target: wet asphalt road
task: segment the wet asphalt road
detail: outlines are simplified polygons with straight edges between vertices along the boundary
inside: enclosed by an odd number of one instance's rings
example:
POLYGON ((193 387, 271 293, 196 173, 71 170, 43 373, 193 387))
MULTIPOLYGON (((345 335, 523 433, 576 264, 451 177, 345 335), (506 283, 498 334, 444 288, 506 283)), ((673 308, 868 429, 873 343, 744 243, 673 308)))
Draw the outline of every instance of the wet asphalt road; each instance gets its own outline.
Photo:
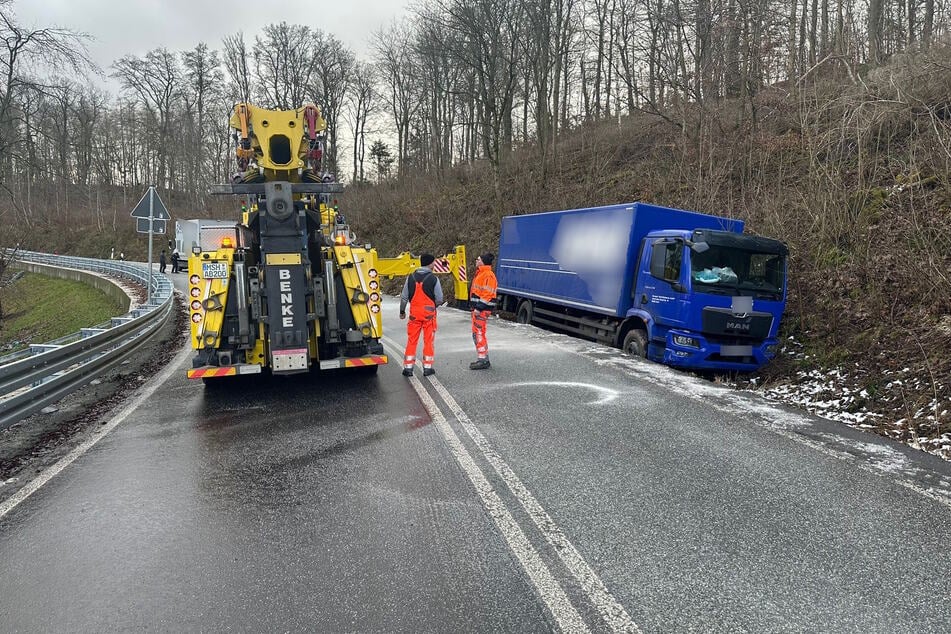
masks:
POLYGON ((403 329, 392 302, 385 306, 389 364, 376 376, 341 372, 318 376, 245 380, 213 391, 184 378, 189 353, 98 443, 0 518, 0 631, 223 630, 252 631, 665 631, 946 631, 951 619, 951 471, 947 463, 828 421, 814 419, 579 340, 494 319, 488 328, 493 369, 477 373, 466 368, 474 356, 467 314, 445 309, 440 316, 435 380, 399 376, 403 329))

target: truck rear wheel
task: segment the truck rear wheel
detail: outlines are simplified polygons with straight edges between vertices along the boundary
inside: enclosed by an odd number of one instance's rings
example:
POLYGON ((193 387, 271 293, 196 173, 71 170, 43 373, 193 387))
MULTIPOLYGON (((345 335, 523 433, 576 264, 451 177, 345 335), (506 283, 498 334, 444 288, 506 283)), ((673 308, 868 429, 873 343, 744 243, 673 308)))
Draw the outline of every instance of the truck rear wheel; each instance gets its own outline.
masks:
POLYGON ((635 327, 626 334, 622 347, 623 351, 628 354, 646 359, 647 353, 647 336, 645 331, 635 327))
POLYGON ((516 315, 516 322, 522 324, 530 324, 533 316, 533 306, 531 300, 523 300, 518 307, 516 315))

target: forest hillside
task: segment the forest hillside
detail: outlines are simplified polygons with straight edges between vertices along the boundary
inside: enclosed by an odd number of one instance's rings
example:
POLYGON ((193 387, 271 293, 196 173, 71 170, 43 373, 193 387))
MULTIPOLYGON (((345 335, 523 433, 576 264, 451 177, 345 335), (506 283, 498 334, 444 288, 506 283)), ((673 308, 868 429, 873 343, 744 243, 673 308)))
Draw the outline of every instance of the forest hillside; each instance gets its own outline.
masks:
POLYGON ((749 232, 784 240, 790 247, 789 307, 781 329, 786 345, 781 357, 758 375, 741 383, 760 389, 801 384, 812 392, 812 404, 830 400, 864 426, 946 454, 951 423, 951 50, 942 49, 926 54, 899 56, 855 82, 834 78, 812 82, 808 89, 786 85, 771 86, 746 103, 726 101, 708 109, 687 105, 667 118, 642 112, 583 127, 559 138, 550 156, 540 156, 535 145, 516 150, 512 160, 497 170, 487 163, 450 169, 438 176, 409 177, 350 190, 345 203, 358 234, 372 238, 386 254, 404 250, 442 252, 462 242, 472 257, 484 250, 496 251, 501 216, 638 201, 690 209, 744 219, 749 232))

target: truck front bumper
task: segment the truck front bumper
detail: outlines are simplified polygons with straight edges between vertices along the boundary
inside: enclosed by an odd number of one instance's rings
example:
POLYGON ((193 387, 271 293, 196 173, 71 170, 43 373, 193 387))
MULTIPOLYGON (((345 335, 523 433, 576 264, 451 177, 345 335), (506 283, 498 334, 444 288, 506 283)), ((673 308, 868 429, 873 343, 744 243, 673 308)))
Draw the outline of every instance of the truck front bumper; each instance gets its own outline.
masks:
POLYGON ((667 345, 663 352, 662 362, 673 367, 695 370, 712 370, 754 372, 774 358, 778 344, 774 338, 761 342, 743 345, 723 345, 710 342, 696 333, 671 331, 667 336, 667 345), (675 343, 675 337, 689 337, 698 345, 688 346, 675 343))

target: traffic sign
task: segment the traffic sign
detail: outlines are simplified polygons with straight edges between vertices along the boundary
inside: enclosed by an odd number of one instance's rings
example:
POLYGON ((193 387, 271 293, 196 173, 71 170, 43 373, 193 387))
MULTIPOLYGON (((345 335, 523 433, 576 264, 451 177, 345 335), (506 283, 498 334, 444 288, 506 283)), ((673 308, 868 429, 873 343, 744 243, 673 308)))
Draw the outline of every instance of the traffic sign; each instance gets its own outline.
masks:
MULTIPOLYGON (((151 233, 158 234, 166 234, 166 229, 167 221, 163 219, 156 219, 158 218, 152 220, 152 229, 151 233)), ((138 233, 150 233, 149 228, 149 217, 143 218, 136 218, 136 229, 138 233)))
POLYGON ((168 220, 171 218, 167 208, 161 200, 154 186, 150 186, 131 213, 132 217, 149 219, 150 215, 153 219, 168 220))

